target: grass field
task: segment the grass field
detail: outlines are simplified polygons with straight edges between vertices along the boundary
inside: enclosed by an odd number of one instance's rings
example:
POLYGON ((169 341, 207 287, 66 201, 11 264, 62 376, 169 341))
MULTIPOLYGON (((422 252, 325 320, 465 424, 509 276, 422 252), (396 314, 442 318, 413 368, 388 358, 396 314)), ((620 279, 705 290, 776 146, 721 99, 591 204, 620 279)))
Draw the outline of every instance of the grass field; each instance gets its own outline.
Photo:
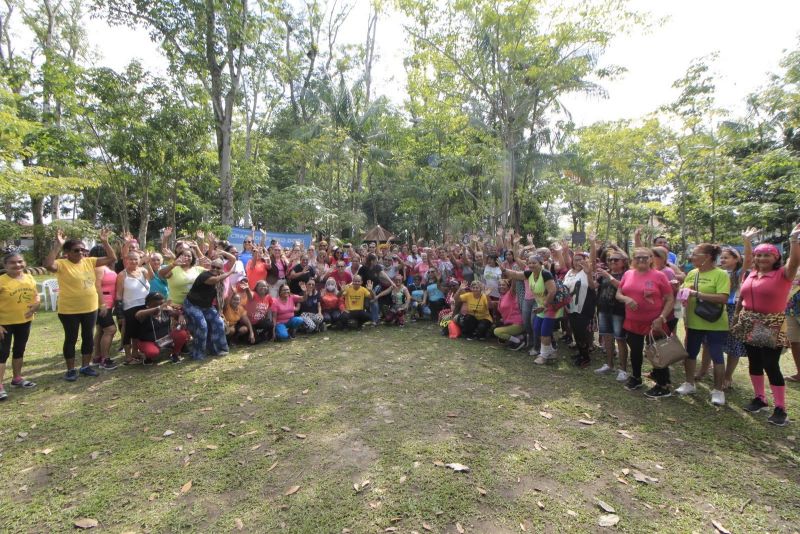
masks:
MULTIPOLYGON (((293 342, 235 349, 228 357, 197 363, 120 368, 95 378, 64 383, 60 325, 54 313, 39 313, 26 360, 26 376, 40 385, 33 391, 10 390, 10 399, 0 406, 0 532, 72 532, 76 519, 93 518, 107 532, 489 532, 712 532, 714 521, 732 532, 792 532, 800 529, 800 425, 778 428, 766 425, 766 415, 750 416, 739 408, 752 397, 745 366, 741 365, 728 407, 716 408, 709 403, 707 382, 695 397, 654 400, 624 390, 613 379, 571 367, 563 358, 555 365, 535 367, 530 357, 504 350, 495 344, 447 340, 430 323, 301 337, 293 342), (619 524, 600 528, 600 499, 615 509, 619 524), (443 466, 455 462, 471 468, 464 474, 443 466)), ((788 392, 789 414, 800 417, 800 393, 794 384, 788 392)), ((683 371, 677 371, 672 382, 680 383, 683 371)), ((790 357, 784 357, 785 371, 790 371, 790 357)))

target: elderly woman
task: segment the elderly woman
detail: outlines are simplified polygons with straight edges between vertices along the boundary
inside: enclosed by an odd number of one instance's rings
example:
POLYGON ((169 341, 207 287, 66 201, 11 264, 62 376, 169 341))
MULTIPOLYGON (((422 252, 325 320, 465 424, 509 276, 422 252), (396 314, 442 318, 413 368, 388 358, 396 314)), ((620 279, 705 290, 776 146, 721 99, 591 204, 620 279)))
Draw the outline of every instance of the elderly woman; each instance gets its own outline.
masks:
POLYGON ((513 281, 504 278, 499 281, 499 291, 501 296, 498 305, 498 309, 501 324, 494 329, 494 335, 502 341, 508 341, 511 343, 510 348, 515 348, 524 341, 520 337, 525 331, 522 315, 515 292, 513 281))
POLYGON ((5 400, 8 396, 4 388, 3 383, 7 360, 12 353, 12 341, 13 343, 12 370, 13 374, 11 382, 12 386, 20 388, 32 388, 36 386, 34 382, 26 380, 22 375, 22 364, 34 314, 38 310, 40 303, 35 281, 31 275, 25 272, 26 262, 21 254, 14 252, 4 256, 3 263, 7 273, 0 275, 0 401, 5 400))
POLYGON ((226 333, 229 343, 247 340, 250 344, 254 344, 256 341, 255 333, 251 323, 246 309, 242 302, 241 294, 237 292, 232 294, 226 298, 226 302, 223 310, 223 318, 225 319, 226 333))
POLYGON ((265 280, 260 280, 255 285, 255 290, 251 292, 248 287, 247 296, 247 301, 245 307, 252 327, 256 337, 259 341, 271 339, 273 328, 271 309, 273 300, 269 293, 269 289, 265 280))
POLYGON ((116 282, 116 292, 117 304, 123 311, 125 319, 125 325, 122 342, 126 356, 125 365, 139 360, 136 349, 139 336, 139 323, 135 318, 136 313, 145 306, 145 299, 150 292, 150 272, 140 266, 140 258, 137 252, 129 252, 124 259, 125 269, 118 274, 116 282))
POLYGON ((763 243, 753 249, 753 260, 754 268, 741 286, 741 308, 731 331, 744 343, 749 361, 749 372, 755 395, 753 400, 743 409, 755 413, 768 407, 764 383, 764 373, 767 373, 774 400, 775 408, 767 422, 779 426, 784 426, 788 420, 785 401, 785 384, 779 361, 785 339, 785 309, 792 283, 800 265, 800 223, 790 233, 790 247, 787 263, 783 266, 779 249, 774 245, 763 243))
POLYGON ((307 299, 306 293, 306 283, 300 282, 303 291, 303 295, 296 295, 292 294, 287 284, 282 284, 278 290, 278 297, 272 300, 273 341, 285 341, 289 339, 294 339, 296 330, 301 327, 304 323, 303 319, 294 315, 299 311, 300 303, 307 299))
POLYGON ((153 363, 163 349, 171 348, 171 362, 180 363, 180 353, 183 347, 188 340, 189 335, 186 329, 186 322, 180 310, 169 305, 164 296, 157 292, 153 292, 146 295, 144 307, 138 310, 135 315, 135 320, 140 324, 138 329, 140 333, 137 342, 138 351, 142 352, 145 356, 145 363, 153 363), (176 327, 172 328, 172 319, 176 321, 176 327))
POLYGON ((488 289, 485 290, 480 282, 474 281, 470 284, 468 293, 466 282, 462 282, 455 297, 455 301, 462 304, 461 312, 463 316, 461 328, 462 336, 469 340, 477 339, 484 340, 492 326, 491 316, 489 312, 489 306, 488 289))
POLYGON ((212 355, 224 356, 228 354, 228 346, 225 334, 225 327, 218 308, 214 305, 215 301, 222 303, 220 296, 224 280, 233 274, 233 270, 223 273, 223 260, 216 259, 212 261, 210 270, 202 272, 195 280, 184 302, 184 313, 188 320, 188 325, 193 337, 190 353, 193 360, 205 360, 207 350, 210 346, 212 355))
MULTIPOLYGON (((630 350, 632 372, 625 386, 629 391, 641 388, 643 384, 641 374, 645 337, 651 333, 667 335, 667 318, 673 309, 674 299, 671 285, 664 274, 652 267, 653 252, 647 248, 636 248, 633 254, 633 268, 624 274, 617 289, 616 298, 626 306, 626 313, 623 325, 630 350)), ((671 393, 669 386, 669 368, 664 369, 654 369, 653 374, 656 385, 644 394, 651 398, 670 397, 671 393)))
POLYGON ((84 257, 87 250, 82 240, 73 239, 67 240, 62 230, 58 230, 53 248, 46 259, 44 265, 49 271, 55 273, 59 286, 58 315, 64 329, 64 336, 63 352, 67 369, 64 379, 68 381, 75 381, 78 377, 78 372, 75 368, 75 345, 80 330, 82 363, 79 373, 86 376, 98 376, 97 372, 90 366, 94 345, 94 331, 100 299, 95 284, 95 268, 107 265, 113 265, 117 259, 114 251, 108 241, 109 231, 102 229, 99 236, 107 256, 95 258, 84 257), (61 249, 66 254, 65 258, 55 259, 61 249))
POLYGON ((573 359, 573 363, 577 366, 584 368, 588 367, 591 362, 589 354, 593 344, 593 335, 590 325, 595 315, 596 291, 596 285, 590 259, 585 253, 576 252, 571 261, 571 266, 564 278, 564 284, 573 296, 572 301, 567 306, 567 314, 573 336, 579 353, 573 359))

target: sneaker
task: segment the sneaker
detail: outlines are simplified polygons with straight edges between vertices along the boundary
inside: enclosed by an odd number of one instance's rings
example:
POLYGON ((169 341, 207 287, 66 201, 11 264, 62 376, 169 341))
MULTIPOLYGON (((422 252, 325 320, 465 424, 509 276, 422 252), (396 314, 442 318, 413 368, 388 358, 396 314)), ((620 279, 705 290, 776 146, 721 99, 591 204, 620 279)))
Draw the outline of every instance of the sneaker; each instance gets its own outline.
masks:
POLYGON ((78 372, 77 370, 73 368, 74 369, 70 369, 66 372, 64 376, 64 380, 72 382, 76 381, 78 377, 78 372))
POLYGON ((573 349, 577 348, 577 344, 578 343, 572 342, 568 344, 568 348, 573 349))
POLYGON ((768 404, 760 398, 756 397, 747 405, 743 407, 744 410, 751 413, 756 413, 764 409, 768 408, 768 404))
POLYGON ((680 395, 688 395, 696 393, 696 385, 685 382, 674 391, 680 395))
POLYGON ((12 379, 11 384, 12 386, 20 388, 28 389, 36 387, 37 384, 22 377, 17 380, 12 379))
POLYGON ((106 357, 108 358, 104 358, 100 366, 102 369, 107 370, 113 370, 117 368, 118 366, 114 361, 113 359, 106 357))
POLYGON ((3 401, 7 399, 8 397, 9 396, 1 384, 0 387, 0 401, 3 401))
POLYGON ((644 393, 644 395, 649 398, 664 398, 669 397, 673 394, 668 388, 658 385, 656 385, 644 393))
POLYGON ((594 371, 597 374, 606 374, 611 372, 614 370, 607 364, 603 364, 602 366, 594 371))
POLYGON ((223 351, 218 353, 215 355, 219 357, 224 357, 229 355, 229 352, 227 351, 223 351))
POLYGON ((99 366, 102 364, 103 358, 98 358, 93 358, 91 362, 90 361, 90 366, 94 367, 99 366))
POLYGON ((148 366, 152 365, 156 365, 156 359, 154 358, 145 358, 142 362, 142 364, 148 366))
POLYGON ((534 362, 535 364, 540 365, 546 364, 548 360, 548 358, 544 356, 540 355, 534 360, 534 362))
POLYGON ((616 381, 623 382, 627 381, 629 377, 629 375, 626 371, 622 370, 619 370, 616 377, 616 381))
POLYGON ((177 364, 181 363, 181 360, 179 355, 177 355, 173 354, 172 356, 171 354, 171 360, 173 364, 177 364))
POLYGON ((768 423, 778 426, 784 426, 788 423, 788 419, 787 414, 785 410, 779 407, 775 407, 773 414, 768 418, 768 423))
POLYGON ((87 367, 81 367, 79 371, 82 375, 86 376, 95 377, 99 376, 99 373, 90 366, 85 366, 87 367))
POLYGON ((531 348, 528 353, 530 357, 531 356, 533 357, 539 355, 539 351, 535 348, 531 348))
POLYGON ((632 391, 640 388, 643 386, 642 379, 630 376, 624 386, 626 390, 632 391))
POLYGON ((711 403, 716 406, 721 406, 725 405, 725 395, 723 391, 717 390, 716 389, 711 391, 711 403))

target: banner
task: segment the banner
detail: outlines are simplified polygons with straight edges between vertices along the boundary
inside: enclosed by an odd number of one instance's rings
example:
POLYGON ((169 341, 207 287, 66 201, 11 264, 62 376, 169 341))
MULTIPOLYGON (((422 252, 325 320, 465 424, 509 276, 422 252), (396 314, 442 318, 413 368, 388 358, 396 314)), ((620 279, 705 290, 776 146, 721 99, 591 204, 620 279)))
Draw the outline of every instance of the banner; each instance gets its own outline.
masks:
MULTIPOLYGON (((307 250, 310 245, 312 238, 311 234, 296 234, 286 233, 266 232, 265 246, 269 247, 271 240, 275 240, 285 249, 291 249, 296 241, 302 242, 307 250)), ((252 232, 251 228, 233 227, 231 233, 226 240, 237 247, 239 251, 243 251, 243 241, 251 236, 252 232)), ((261 231, 255 230, 254 237, 255 245, 259 244, 263 235, 261 231)))

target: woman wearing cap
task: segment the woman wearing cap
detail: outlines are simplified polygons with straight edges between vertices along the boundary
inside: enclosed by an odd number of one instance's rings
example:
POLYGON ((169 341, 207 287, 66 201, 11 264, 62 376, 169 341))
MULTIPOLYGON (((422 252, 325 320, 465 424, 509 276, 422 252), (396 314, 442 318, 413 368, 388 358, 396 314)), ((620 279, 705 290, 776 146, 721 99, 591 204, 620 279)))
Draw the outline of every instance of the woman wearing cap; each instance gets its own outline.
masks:
POLYGON ((750 412, 758 412, 768 407, 764 384, 764 372, 768 376, 775 406, 773 413, 768 420, 773 425, 784 426, 788 420, 785 402, 785 384, 779 361, 785 339, 784 327, 786 302, 794 279, 800 265, 800 224, 795 226, 790 235, 790 248, 786 265, 781 265, 781 254, 777 247, 771 244, 760 244, 753 250, 754 268, 743 282, 741 289, 741 309, 732 330, 738 338, 744 341, 749 360, 749 373, 756 397, 743 409, 750 412))
POLYGON ((523 339, 519 336, 525 332, 522 316, 514 290, 513 281, 504 278, 499 281, 499 291, 501 296, 498 305, 498 310, 500 317, 500 326, 495 327, 493 333, 500 340, 504 342, 510 342, 509 348, 516 348, 519 344, 523 343, 523 339))
MULTIPOLYGON (((96 289, 100 297, 96 331, 94 339, 94 352, 92 365, 98 365, 107 370, 114 370, 117 366, 109 356, 113 339, 117 331, 117 327, 114 321, 113 309, 116 301, 116 287, 117 273, 106 264, 95 268, 95 279, 96 289)), ((89 256, 97 258, 107 256, 104 247, 96 244, 91 250, 89 256)))
POLYGON ((44 266, 55 275, 59 285, 58 314, 65 333, 63 352, 67 369, 64 379, 68 381, 75 381, 78 377, 78 372, 75 368, 75 345, 80 331, 82 364, 79 373, 87 377, 99 375, 90 365, 94 346, 94 331, 100 299, 96 289, 94 269, 99 266, 115 264, 117 258, 113 249, 108 242, 109 232, 105 229, 101 230, 99 236, 107 257, 99 258, 84 257, 87 250, 81 240, 73 239, 67 240, 62 230, 58 229, 53 248, 45 260, 44 266), (65 258, 55 259, 61 249, 66 254, 65 258))
POLYGON ((228 354, 228 346, 225 334, 225 327, 218 308, 214 304, 219 298, 222 289, 221 284, 227 278, 232 275, 234 271, 223 272, 223 260, 216 259, 211 262, 210 270, 202 272, 195 280, 183 304, 183 309, 193 338, 190 353, 193 360, 204 360, 209 347, 212 355, 224 356, 228 354))
POLYGON ((711 392, 711 403, 720 406, 725 404, 724 381, 725 372, 724 349, 727 341, 729 324, 725 305, 728 301, 730 289, 730 275, 715 265, 721 252, 721 246, 703 243, 694 248, 690 258, 695 268, 686 276, 680 296, 687 302, 685 319, 686 333, 686 349, 689 356, 684 362, 686 381, 676 389, 676 393, 684 395, 696 393, 695 379, 696 359, 702 345, 706 346, 714 366, 714 388, 711 392), (709 301, 721 314, 715 318, 705 314, 698 314, 698 307, 709 301))
POLYGON ((33 276, 25 272, 26 263, 23 256, 16 251, 4 256, 3 263, 7 273, 0 275, 0 402, 8 397, 3 385, 7 359, 12 354, 12 375, 11 386, 28 389, 37 386, 34 382, 25 379, 21 374, 24 355, 34 315, 40 304, 39 296, 33 276))
MULTIPOLYGON (((633 259, 633 268, 624 273, 617 289, 615 298, 626 305, 625 318, 623 325, 630 353, 632 372, 625 386, 629 391, 641 388, 643 383, 641 373, 643 358, 645 339, 650 333, 657 335, 667 335, 666 318, 673 308, 674 302, 672 288, 664 274, 652 268, 652 251, 648 248, 635 248, 633 259)), ((670 396, 668 369, 654 369, 652 374, 657 384, 646 392, 646 396, 653 398, 666 397, 670 396)))

